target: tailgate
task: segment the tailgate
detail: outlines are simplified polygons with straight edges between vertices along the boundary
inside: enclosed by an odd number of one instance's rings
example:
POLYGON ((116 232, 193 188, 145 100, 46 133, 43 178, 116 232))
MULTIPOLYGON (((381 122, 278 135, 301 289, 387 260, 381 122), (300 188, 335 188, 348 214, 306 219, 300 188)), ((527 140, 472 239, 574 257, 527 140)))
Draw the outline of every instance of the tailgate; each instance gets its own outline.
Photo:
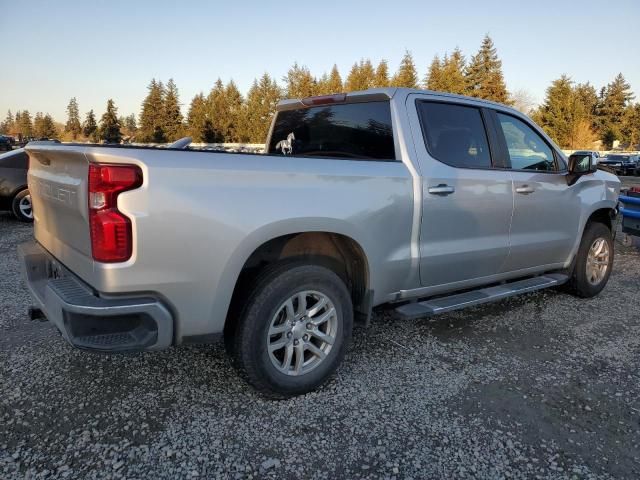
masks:
POLYGON ((85 155, 83 146, 35 145, 26 147, 30 160, 28 175, 28 184, 32 199, 34 215, 34 234, 37 241, 65 265, 85 272, 92 267, 91 243, 88 216, 88 161, 85 155))

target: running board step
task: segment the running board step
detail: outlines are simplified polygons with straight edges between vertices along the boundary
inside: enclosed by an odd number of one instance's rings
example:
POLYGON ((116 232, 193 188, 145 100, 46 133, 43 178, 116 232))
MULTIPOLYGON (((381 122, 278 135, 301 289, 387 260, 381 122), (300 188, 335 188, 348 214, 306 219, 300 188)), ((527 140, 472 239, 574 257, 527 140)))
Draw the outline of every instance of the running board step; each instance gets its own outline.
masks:
POLYGON ((525 279, 499 285, 466 292, 449 296, 429 299, 419 302, 408 303, 394 309, 402 318, 409 319, 438 314, 499 300, 517 295, 567 283, 569 276, 562 274, 555 273, 525 279))

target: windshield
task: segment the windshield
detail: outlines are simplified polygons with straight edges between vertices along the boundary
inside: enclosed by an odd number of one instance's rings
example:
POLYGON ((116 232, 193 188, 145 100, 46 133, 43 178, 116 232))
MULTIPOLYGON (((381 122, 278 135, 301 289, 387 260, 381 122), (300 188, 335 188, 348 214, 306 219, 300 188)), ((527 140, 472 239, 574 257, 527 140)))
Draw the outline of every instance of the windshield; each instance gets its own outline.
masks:
POLYGON ((608 158, 608 160, 621 161, 629 161, 630 157, 629 156, 617 155, 609 155, 608 158))

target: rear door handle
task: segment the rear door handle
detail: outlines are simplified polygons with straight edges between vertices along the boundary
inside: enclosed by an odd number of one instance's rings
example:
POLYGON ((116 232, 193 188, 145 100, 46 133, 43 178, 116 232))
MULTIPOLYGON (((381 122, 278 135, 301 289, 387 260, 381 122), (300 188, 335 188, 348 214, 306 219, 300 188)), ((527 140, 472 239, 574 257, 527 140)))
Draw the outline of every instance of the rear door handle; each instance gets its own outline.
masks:
POLYGON ((446 196, 455 192, 455 188, 453 186, 449 186, 445 184, 440 184, 438 185, 433 187, 429 187, 427 191, 430 194, 446 196))
POLYGON ((527 195, 534 192, 535 191, 534 188, 531 187, 527 185, 522 185, 524 186, 518 187, 515 189, 516 193, 527 195))

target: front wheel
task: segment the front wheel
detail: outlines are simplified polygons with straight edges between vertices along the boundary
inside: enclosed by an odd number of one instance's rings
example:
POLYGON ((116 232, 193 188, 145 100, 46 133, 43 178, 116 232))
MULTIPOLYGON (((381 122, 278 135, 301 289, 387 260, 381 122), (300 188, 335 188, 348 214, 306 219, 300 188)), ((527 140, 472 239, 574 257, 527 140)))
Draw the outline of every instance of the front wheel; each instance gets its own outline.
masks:
POLYGON ((233 337, 236 364, 247 379, 258 391, 272 398, 284 398, 309 392, 323 384, 335 371, 343 359, 351 334, 353 320, 352 301, 343 280, 330 269, 317 265, 297 264, 272 267, 258 278, 243 310, 233 337))
POLYGON ((29 194, 29 190, 26 189, 19 192, 14 198, 12 202, 12 211, 17 219, 23 222, 33 222, 33 211, 30 193, 29 194))
POLYGON ((614 246, 610 229, 602 223, 590 223, 586 226, 576 259, 573 273, 568 285, 571 292, 582 298, 594 297, 604 289, 610 276, 613 264, 614 246))

